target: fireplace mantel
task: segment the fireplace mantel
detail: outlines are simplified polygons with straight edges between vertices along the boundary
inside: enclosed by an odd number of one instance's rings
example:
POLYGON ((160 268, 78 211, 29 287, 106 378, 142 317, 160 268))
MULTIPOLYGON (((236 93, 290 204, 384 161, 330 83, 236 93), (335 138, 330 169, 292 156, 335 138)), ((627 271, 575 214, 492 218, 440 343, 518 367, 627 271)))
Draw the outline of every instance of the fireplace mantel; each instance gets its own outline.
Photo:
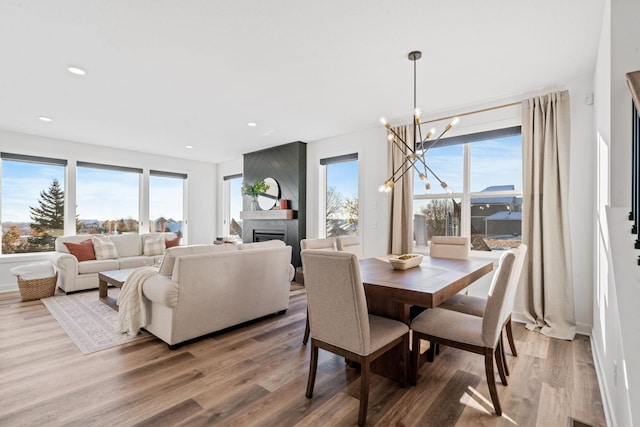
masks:
POLYGON ((266 220, 270 220, 295 219, 295 211, 290 209, 274 209, 270 210, 250 211, 240 211, 240 219, 266 220))

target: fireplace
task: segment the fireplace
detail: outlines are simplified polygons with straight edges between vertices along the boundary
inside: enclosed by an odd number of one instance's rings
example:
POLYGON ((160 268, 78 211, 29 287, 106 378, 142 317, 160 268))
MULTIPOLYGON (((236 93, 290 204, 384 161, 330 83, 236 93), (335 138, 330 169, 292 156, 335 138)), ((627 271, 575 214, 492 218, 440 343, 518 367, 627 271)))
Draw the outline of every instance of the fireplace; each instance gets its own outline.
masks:
POLYGON ((253 242, 261 242, 271 240, 281 240, 286 243, 286 229, 273 229, 253 229, 253 242))

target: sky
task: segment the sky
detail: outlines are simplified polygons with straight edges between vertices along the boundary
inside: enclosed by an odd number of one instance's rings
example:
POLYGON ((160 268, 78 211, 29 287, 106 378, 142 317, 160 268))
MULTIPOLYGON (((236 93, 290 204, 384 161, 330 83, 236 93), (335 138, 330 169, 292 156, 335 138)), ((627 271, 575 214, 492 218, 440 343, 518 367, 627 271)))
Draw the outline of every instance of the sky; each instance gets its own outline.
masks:
MULTIPOLYGON (((139 187, 140 177, 139 173, 113 171, 78 167, 77 172, 77 205, 76 212, 80 219, 95 219, 100 220, 126 218, 133 218, 139 220, 139 187)), ((2 222, 30 222, 29 206, 37 207, 40 192, 49 188, 54 178, 64 187, 64 166, 59 166, 2 160, 2 222)), ((150 176, 150 218, 155 219, 162 216, 168 219, 183 220, 183 179, 150 176)))
MULTIPOLYGON (((514 190, 522 190, 522 147, 520 135, 516 135, 497 139, 475 142, 470 145, 471 154, 470 177, 470 192, 477 192, 481 191, 488 187, 498 185, 514 185, 514 190)), ((438 177, 456 192, 463 192, 463 145, 454 145, 452 146, 435 147, 427 151, 425 158, 426 163, 438 177)), ((432 174, 427 171, 427 175, 431 185, 432 194, 444 194, 445 190, 440 186, 438 181, 432 174)), ((426 194, 423 182, 419 180, 418 173, 414 173, 414 194, 426 194)), ((419 162, 419 169, 424 170, 419 162)))

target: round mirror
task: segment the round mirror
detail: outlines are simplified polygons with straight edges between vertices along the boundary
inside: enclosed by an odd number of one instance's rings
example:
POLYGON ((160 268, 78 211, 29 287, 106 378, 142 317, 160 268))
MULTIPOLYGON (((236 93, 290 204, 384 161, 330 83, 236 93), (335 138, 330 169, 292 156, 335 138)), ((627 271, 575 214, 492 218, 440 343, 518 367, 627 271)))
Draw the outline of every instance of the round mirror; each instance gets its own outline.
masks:
POLYGON ((276 203, 279 198, 280 193, 278 184, 274 178, 269 177, 264 179, 264 181, 269 187, 266 192, 258 196, 258 202, 260 209, 265 210, 270 210, 274 207, 276 203))

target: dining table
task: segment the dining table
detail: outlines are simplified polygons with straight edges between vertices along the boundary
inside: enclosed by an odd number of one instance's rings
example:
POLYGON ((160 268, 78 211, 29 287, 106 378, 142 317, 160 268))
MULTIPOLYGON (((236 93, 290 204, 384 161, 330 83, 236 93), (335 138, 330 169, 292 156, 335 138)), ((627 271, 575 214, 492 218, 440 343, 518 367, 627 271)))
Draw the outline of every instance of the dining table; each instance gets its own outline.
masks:
MULTIPOLYGON (((481 257, 471 257, 467 259, 455 259, 424 256, 419 266, 406 269, 394 269, 389 260, 398 255, 389 255, 381 257, 367 258, 360 260, 360 272, 367 300, 369 313, 395 319, 410 325, 410 317, 411 307, 434 308, 493 270, 493 260, 481 257)), ((401 382, 404 371, 398 362, 401 358, 402 348, 396 348, 372 362, 372 371, 401 382)), ((409 378, 409 383, 414 383, 415 378, 409 378)))

